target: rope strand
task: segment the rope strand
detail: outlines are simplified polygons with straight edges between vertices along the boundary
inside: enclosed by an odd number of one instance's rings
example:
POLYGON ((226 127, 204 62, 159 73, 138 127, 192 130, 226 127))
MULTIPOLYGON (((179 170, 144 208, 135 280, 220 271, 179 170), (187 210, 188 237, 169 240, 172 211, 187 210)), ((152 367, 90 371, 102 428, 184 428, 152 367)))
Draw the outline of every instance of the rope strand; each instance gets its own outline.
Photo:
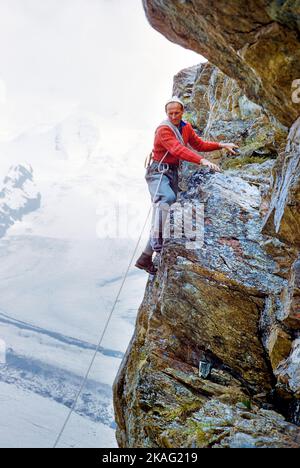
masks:
MULTIPOLYGON (((71 417, 72 413, 74 412, 81 394, 87 381, 89 375, 92 367, 94 363, 98 352, 100 348, 105 334, 111 319, 120 295, 122 291, 124 285, 130 268, 139 245, 150 214, 152 209, 152 203, 149 210, 142 229, 133 253, 131 257, 130 261, 125 273, 120 287, 112 308, 108 317, 96 348, 91 361, 82 382, 78 392, 68 414, 60 431, 57 437, 53 446, 54 449, 57 448, 59 442, 71 417)), ((166 156, 168 151, 161 160, 157 170, 161 173, 161 175, 153 200, 155 200, 163 175, 165 171, 164 168, 161 171, 160 165, 166 156)))

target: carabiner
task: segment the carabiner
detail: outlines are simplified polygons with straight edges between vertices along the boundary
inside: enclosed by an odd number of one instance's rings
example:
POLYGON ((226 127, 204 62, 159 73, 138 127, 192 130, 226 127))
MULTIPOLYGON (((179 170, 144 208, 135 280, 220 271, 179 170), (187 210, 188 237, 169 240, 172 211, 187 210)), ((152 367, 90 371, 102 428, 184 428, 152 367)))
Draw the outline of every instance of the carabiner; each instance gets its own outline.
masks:
POLYGON ((169 169, 169 164, 167 163, 159 163, 158 168, 157 167, 158 172, 163 173, 167 172, 169 169))

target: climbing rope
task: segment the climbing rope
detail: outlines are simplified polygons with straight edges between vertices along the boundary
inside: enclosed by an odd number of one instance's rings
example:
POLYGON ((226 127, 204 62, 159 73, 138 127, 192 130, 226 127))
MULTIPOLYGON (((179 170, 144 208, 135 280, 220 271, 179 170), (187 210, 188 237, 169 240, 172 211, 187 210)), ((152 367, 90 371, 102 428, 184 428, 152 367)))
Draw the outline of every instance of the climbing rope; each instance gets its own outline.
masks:
MULTIPOLYGON (((152 202, 149 210, 142 229, 133 253, 131 257, 130 261, 125 273, 120 287, 112 308, 108 317, 96 348, 83 380, 72 405, 61 429, 57 437, 53 446, 54 449, 57 448, 59 442, 74 411, 76 407, 80 396, 84 388, 90 373, 92 367, 94 363, 98 352, 100 348, 107 329, 111 319, 128 274, 140 242, 149 217, 152 209, 152 202)), ((158 166, 158 171, 161 175, 153 200, 155 200, 157 194, 160 186, 163 175, 167 171, 169 167, 167 163, 164 163, 164 166, 160 167, 162 163, 168 152, 168 150, 161 160, 158 166)))

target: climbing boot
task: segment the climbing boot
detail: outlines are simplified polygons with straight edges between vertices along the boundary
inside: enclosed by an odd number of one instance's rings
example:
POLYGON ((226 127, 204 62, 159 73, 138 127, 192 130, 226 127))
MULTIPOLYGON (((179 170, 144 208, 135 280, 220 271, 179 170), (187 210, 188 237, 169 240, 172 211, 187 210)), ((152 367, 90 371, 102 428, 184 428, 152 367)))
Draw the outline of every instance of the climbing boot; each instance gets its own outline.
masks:
POLYGON ((149 255, 145 253, 142 253, 140 257, 138 259, 135 265, 137 268, 142 269, 146 271, 150 274, 155 275, 157 271, 157 269, 154 265, 152 261, 152 255, 149 255))

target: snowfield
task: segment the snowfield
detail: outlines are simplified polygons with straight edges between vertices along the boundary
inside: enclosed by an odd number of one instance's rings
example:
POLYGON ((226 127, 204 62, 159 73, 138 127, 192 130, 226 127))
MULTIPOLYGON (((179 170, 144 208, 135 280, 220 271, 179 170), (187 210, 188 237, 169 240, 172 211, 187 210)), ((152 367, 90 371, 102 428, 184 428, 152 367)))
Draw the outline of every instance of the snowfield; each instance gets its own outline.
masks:
MULTIPOLYGON (((62 405, 24 390, 19 389, 15 386, 0 382, 0 393, 1 415, 0 424, 1 446, 8 448, 47 448, 53 446, 54 439, 59 432, 64 419, 66 416, 66 408, 62 405)), ((97 447, 105 448, 117 447, 116 442, 114 442, 114 431, 105 425, 99 422, 95 423, 87 418, 75 414, 70 421, 64 436, 61 448, 92 448, 97 447)))
MULTIPOLYGON (((4 179, 8 172, 20 178, 20 165, 28 170, 26 183, 17 184, 6 181, 0 189, 9 187, 9 200, 15 211, 24 210, 24 198, 39 198, 39 203, 12 220, 0 239, 0 341, 6 349, 1 346, 0 377, 0 447, 51 447, 63 424, 91 360, 120 286, 150 205, 144 174, 143 162, 148 150, 148 136, 124 130, 122 148, 102 139, 101 132, 110 130, 96 116, 75 114, 51 128, 37 129, 10 142, 0 143, 0 152, 4 155, 0 167, 4 179)), ((116 447, 111 386, 132 335, 138 307, 141 302, 148 276, 132 266, 108 329, 84 389, 60 443, 60 447, 116 447)), ((142 242, 135 255, 134 261, 141 252, 148 235, 149 223, 142 242)))

